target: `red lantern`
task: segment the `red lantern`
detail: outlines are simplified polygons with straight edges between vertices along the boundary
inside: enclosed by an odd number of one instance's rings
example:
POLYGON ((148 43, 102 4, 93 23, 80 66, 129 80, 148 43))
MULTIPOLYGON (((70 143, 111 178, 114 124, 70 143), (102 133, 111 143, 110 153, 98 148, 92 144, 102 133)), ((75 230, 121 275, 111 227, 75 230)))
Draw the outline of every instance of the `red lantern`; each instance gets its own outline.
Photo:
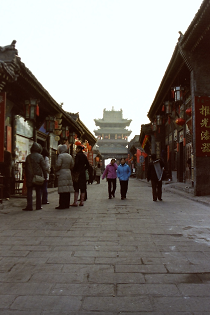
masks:
POLYGON ((175 123, 178 125, 183 126, 185 123, 185 119, 181 118, 177 118, 179 119, 176 119, 175 123))
POLYGON ((193 115, 192 114, 192 108, 188 108, 187 110, 186 108, 186 114, 189 116, 193 115))

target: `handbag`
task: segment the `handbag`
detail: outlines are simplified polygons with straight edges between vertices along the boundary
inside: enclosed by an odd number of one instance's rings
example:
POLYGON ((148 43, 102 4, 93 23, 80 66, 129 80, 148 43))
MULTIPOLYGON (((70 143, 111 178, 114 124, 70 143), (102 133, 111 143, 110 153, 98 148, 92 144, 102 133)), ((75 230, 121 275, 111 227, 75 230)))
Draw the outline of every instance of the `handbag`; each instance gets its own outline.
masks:
POLYGON ((80 173, 78 172, 71 172, 72 176, 72 181, 77 183, 78 182, 80 173))
POLYGON ((31 160, 29 156, 29 164, 33 175, 32 184, 37 185, 41 185, 39 186, 43 185, 45 179, 41 176, 39 175, 34 175, 33 169, 31 164, 31 160))
POLYGON ((38 185, 43 185, 44 181, 44 178, 43 177, 38 175, 34 175, 32 181, 33 184, 38 185))

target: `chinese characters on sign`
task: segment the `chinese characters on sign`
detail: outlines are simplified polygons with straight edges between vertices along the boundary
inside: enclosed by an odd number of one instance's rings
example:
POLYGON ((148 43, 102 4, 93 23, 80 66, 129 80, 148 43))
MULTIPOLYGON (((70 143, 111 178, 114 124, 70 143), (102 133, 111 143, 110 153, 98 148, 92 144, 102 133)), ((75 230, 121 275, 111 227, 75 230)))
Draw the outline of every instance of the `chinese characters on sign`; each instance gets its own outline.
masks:
POLYGON ((196 131, 196 155, 199 156, 210 156, 210 97, 205 96, 201 97, 196 96, 195 99, 195 111, 196 131))

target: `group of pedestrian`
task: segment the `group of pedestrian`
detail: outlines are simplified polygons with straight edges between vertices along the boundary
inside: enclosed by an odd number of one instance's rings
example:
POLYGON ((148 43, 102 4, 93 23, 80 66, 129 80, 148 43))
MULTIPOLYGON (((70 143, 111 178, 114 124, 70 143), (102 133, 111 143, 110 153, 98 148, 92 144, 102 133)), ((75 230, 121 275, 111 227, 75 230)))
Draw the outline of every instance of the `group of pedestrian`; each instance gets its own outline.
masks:
MULTIPOLYGON (((125 158, 121 158, 120 165, 118 166, 115 159, 113 158, 110 163, 106 166, 105 170, 102 176, 102 179, 107 178, 108 186, 108 191, 109 199, 115 198, 116 184, 116 178, 118 178, 120 183, 120 192, 122 200, 126 199, 126 195, 128 190, 128 183, 131 172, 129 165, 126 164, 125 158)), ((147 176, 148 183, 151 179, 153 201, 157 201, 157 199, 162 202, 162 182, 164 171, 164 164, 162 160, 156 158, 156 154, 152 154, 148 169, 147 176)))
MULTIPOLYGON (((67 151, 67 145, 58 145, 58 158, 56 164, 55 171, 58 179, 58 183, 59 205, 54 208, 57 209, 69 209, 70 203, 70 193, 74 192, 74 202, 70 206, 77 207, 78 205, 78 196, 80 190, 80 201, 79 206, 83 206, 84 204, 86 189, 86 170, 90 168, 88 160, 86 156, 83 152, 83 146, 77 146, 75 160, 73 158, 67 151)), ((50 171, 48 152, 45 148, 43 149, 38 143, 34 142, 31 148, 31 154, 27 155, 25 166, 25 171, 27 191, 27 206, 22 210, 27 211, 33 211, 32 196, 33 187, 36 191, 36 210, 41 210, 43 204, 49 204, 48 198, 47 187, 50 171), (35 183, 34 185, 34 176, 42 177, 43 181, 42 185, 35 183)))
MULTIPOLYGON (((67 146, 64 144, 58 146, 58 157, 55 170, 58 178, 58 183, 59 205, 54 208, 57 209, 68 209, 70 205, 70 193, 74 193, 74 200, 71 206, 74 207, 83 206, 84 202, 87 198, 87 184, 90 180, 90 175, 87 179, 87 173, 93 172, 92 166, 90 165, 86 156, 83 152, 83 147, 79 145, 76 149, 76 154, 75 159, 68 153, 67 146), (80 193, 79 205, 78 203, 79 191, 80 193)), ((32 197, 33 187, 36 191, 36 210, 41 210, 43 204, 49 204, 47 189, 50 171, 49 154, 46 148, 42 148, 40 144, 34 142, 31 148, 31 153, 26 157, 25 170, 27 193, 27 206, 22 210, 27 211, 33 211, 33 206, 32 197), (33 180, 35 176, 41 178, 42 182, 38 184, 33 180)), ((129 165, 126 162, 125 158, 121 158, 119 167, 114 157, 103 172, 102 179, 107 179, 108 185, 108 195, 109 199, 115 198, 116 186, 116 179, 119 178, 121 199, 126 199, 128 188, 128 183, 131 172, 129 165)), ((162 160, 156 159, 156 155, 152 153, 147 175, 147 181, 151 180, 152 188, 153 201, 162 200, 162 179, 164 167, 162 160)), ((95 170, 95 177, 98 185, 100 183, 101 169, 100 163, 97 163, 95 170)), ((8 187, 9 183, 5 186, 8 187)))
POLYGON ((102 176, 102 179, 107 178, 108 186, 108 191, 109 199, 115 198, 116 184, 116 178, 118 178, 120 183, 120 190, 121 198, 122 200, 126 199, 126 195, 128 190, 128 183, 131 172, 129 165, 125 163, 125 158, 121 158, 120 165, 118 166, 115 159, 113 158, 112 157, 111 161, 106 167, 102 176))

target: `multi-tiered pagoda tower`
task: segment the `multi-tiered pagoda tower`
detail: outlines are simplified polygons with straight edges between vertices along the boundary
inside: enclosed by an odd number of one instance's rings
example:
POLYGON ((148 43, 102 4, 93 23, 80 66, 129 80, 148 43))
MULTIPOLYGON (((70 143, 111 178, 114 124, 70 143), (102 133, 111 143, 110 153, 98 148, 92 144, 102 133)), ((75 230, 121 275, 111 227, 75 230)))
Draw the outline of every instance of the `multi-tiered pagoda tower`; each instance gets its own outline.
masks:
POLYGON ((99 146, 99 150, 104 160, 110 158, 114 158, 119 159, 122 157, 127 157, 128 151, 127 147, 128 143, 128 137, 131 133, 131 131, 127 130, 125 126, 129 126, 132 120, 123 119, 122 114, 122 109, 119 111, 115 111, 113 107, 111 111, 104 109, 103 114, 103 119, 94 119, 96 126, 99 126, 99 129, 93 131, 97 138, 97 145, 99 146))

